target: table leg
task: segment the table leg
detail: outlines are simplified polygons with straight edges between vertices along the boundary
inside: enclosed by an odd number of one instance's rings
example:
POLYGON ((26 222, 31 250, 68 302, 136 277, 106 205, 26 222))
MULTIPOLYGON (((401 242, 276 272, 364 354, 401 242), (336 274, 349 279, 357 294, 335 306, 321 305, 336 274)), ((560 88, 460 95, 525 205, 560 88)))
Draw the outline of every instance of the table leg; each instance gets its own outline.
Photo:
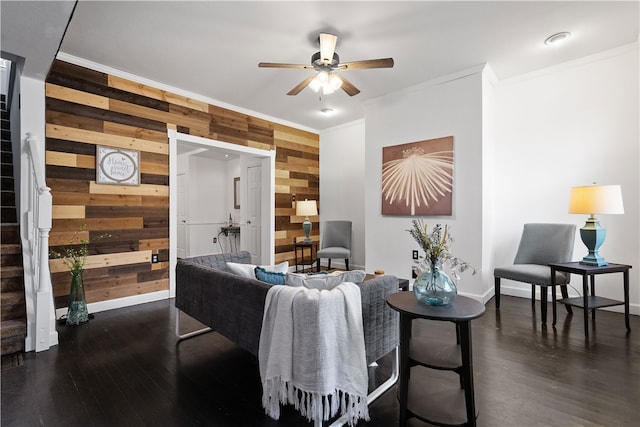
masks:
POLYGON ((553 285, 551 286, 552 294, 552 306, 553 320, 552 325, 555 326, 557 322, 557 316, 556 301, 555 286, 553 285))
POLYGON ((541 293, 541 312, 542 324, 546 326, 547 314, 547 305, 548 299, 547 295, 548 291, 547 287, 541 286, 540 285, 541 293))
POLYGON ((589 334, 588 329, 588 294, 589 290, 588 285, 588 276, 583 274, 583 308, 584 328, 584 332, 586 338, 589 334))
MULTIPOLYGON (((590 278, 590 294, 591 296, 595 296, 595 275, 591 275, 590 278)), ((595 323, 596 310, 595 308, 591 310, 592 317, 592 321, 594 321, 595 323)))
POLYGON ((411 335, 412 322, 412 318, 401 313, 400 316, 400 371, 399 398, 399 426, 404 427, 407 420, 407 410, 408 388, 410 375, 409 358, 409 351, 411 335))
POLYGON ((460 325, 461 345, 462 367, 462 376, 463 380, 466 406, 467 420, 467 425, 472 427, 476 426, 476 413, 474 397, 474 384, 473 377, 472 354, 472 341, 470 321, 460 321, 462 322, 456 322, 460 325))
MULTIPOLYGON (((561 290, 562 298, 567 298, 569 297, 568 292, 567 285, 560 285, 561 290)), ((572 308, 570 305, 566 304, 565 306, 567 313, 572 314, 573 314, 572 308)))
POLYGON ((629 313, 629 271, 627 268, 623 273, 624 292, 625 320, 626 329, 630 332, 629 313))

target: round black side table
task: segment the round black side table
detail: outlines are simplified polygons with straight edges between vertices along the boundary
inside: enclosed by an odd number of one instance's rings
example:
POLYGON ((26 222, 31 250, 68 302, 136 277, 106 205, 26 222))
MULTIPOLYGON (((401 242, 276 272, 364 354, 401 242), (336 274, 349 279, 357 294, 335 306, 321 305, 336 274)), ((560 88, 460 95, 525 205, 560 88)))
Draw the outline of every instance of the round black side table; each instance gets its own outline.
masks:
POLYGON ((386 300, 389 306, 400 313, 400 343, 399 426, 405 426, 408 417, 415 417, 433 424, 445 426, 475 426, 477 414, 474 398, 471 327, 470 321, 484 315, 485 305, 471 298, 458 295, 452 303, 447 306, 429 306, 418 301, 412 292, 406 291, 389 295, 386 300), (413 319, 425 319, 437 321, 449 321, 456 324, 457 343, 445 348, 416 340, 412 344, 411 335, 412 323, 413 319), (429 369, 454 371, 460 376, 460 384, 448 384, 441 380, 429 379, 429 369))

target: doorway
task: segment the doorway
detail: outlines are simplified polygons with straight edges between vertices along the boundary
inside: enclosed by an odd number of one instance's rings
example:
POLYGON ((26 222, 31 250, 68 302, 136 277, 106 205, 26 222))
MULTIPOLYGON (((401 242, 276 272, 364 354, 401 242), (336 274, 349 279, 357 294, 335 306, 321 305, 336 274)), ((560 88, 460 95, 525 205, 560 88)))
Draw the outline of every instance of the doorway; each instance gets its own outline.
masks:
MULTIPOLYGON (((190 152, 202 154, 209 156, 234 157, 239 159, 239 213, 235 221, 240 230, 240 250, 249 250, 252 254, 252 261, 258 264, 274 264, 275 231, 275 151, 257 149, 180 133, 175 130, 169 130, 170 157, 169 224, 170 297, 175 297, 175 270, 178 250, 183 253, 184 243, 178 231, 184 225, 184 203, 179 195, 180 186, 185 187, 184 181, 178 174, 179 170, 178 165, 179 153, 190 152)), ((235 179, 231 179, 229 185, 235 197, 235 179)))

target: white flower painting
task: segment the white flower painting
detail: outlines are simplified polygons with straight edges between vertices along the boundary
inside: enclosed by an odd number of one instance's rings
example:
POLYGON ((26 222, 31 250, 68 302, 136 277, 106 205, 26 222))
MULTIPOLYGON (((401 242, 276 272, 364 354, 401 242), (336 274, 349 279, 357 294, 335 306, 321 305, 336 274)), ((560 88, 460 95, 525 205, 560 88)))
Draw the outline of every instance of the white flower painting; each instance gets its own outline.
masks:
POLYGON ((452 215, 453 163, 453 136, 386 147, 383 147, 382 180, 382 215, 409 215, 413 216, 436 215, 452 215))

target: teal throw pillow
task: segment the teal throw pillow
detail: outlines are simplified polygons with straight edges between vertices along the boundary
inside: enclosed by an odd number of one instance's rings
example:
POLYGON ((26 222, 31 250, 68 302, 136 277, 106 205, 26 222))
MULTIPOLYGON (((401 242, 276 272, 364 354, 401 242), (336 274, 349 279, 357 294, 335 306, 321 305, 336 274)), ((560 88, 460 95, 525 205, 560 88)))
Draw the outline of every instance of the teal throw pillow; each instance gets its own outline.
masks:
POLYGON ((255 266, 255 275, 258 280, 274 285, 284 285, 285 283, 286 274, 277 272, 268 271, 260 266, 255 266))

